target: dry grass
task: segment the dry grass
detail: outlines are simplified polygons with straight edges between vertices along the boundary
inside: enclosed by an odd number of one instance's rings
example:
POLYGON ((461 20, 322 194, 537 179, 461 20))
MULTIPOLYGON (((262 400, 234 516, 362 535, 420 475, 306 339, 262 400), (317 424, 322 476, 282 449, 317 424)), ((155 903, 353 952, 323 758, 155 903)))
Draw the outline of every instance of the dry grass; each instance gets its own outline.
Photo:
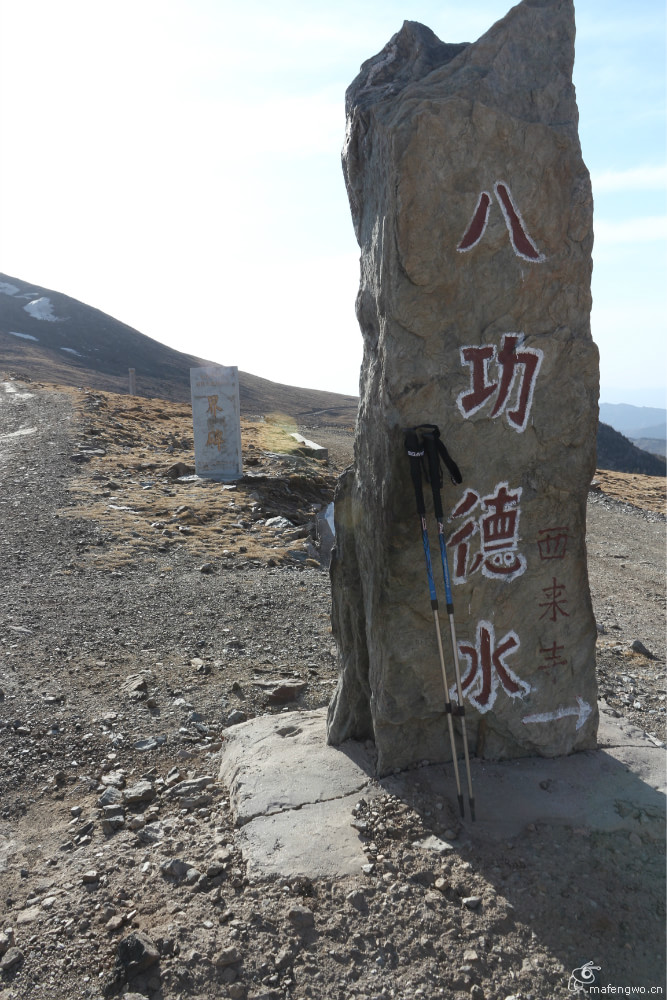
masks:
MULTIPOLYGON (((195 471, 191 407, 187 404, 58 386, 71 398, 77 415, 79 448, 105 452, 91 456, 71 482, 73 504, 61 512, 63 516, 89 517, 97 523, 103 545, 83 547, 78 562, 117 572, 141 557, 154 562, 161 572, 169 572, 169 555, 185 546, 205 562, 245 561, 282 563, 293 561, 289 551, 302 546, 297 529, 313 521, 314 509, 331 501, 339 468, 299 457, 299 445, 288 435, 299 429, 290 418, 277 414, 241 421, 244 471, 251 474, 232 486, 200 479, 184 483, 169 478, 168 471, 179 462, 195 471), (297 526, 289 537, 278 537, 273 529, 255 522, 280 514, 297 526)), ((597 469, 596 480, 605 494, 647 510, 665 513, 665 479, 597 469)))
POLYGON ((104 548, 91 545, 81 553, 80 562, 117 572, 141 556, 155 562, 165 572, 169 554, 184 546, 204 562, 219 563, 229 559, 279 563, 293 561, 289 551, 303 547, 298 528, 312 522, 315 510, 332 499, 336 475, 320 461, 299 456, 297 443, 288 435, 297 428, 278 415, 256 420, 242 419, 243 468, 253 476, 229 485, 199 479, 183 483, 167 475, 176 462, 194 470, 191 408, 183 404, 107 393, 66 389, 74 403, 78 424, 80 451, 105 452, 91 455, 71 484, 74 504, 61 512, 64 516, 89 517, 97 523, 104 548), (274 529, 255 522, 279 515, 287 518, 297 527, 279 538, 274 529))
POLYGON ((667 509, 667 481, 665 477, 640 475, 597 469, 595 475, 595 479, 599 484, 603 493, 615 499, 628 502, 642 509, 665 514, 667 509))

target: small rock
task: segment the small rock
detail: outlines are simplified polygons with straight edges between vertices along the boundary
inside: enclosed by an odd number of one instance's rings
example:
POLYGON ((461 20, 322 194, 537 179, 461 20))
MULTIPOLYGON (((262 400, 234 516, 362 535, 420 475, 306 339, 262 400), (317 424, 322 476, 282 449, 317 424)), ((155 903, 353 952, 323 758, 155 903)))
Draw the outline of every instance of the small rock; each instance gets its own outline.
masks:
POLYGON ((10 947, 0 960, 0 971, 7 971, 15 967, 23 962, 24 958, 23 952, 18 947, 10 947))
POLYGON ((352 890, 346 897, 347 902, 353 906, 358 910, 365 913, 368 909, 368 902, 363 890, 352 890))
POLYGON ((122 686, 122 690, 135 700, 140 700, 146 696, 147 690, 147 684, 145 676, 138 674, 128 676, 122 686))
POLYGON ((130 934, 119 942, 117 956, 117 963, 124 971, 128 978, 138 974, 155 964, 159 961, 159 952, 157 948, 147 935, 139 931, 130 934))
POLYGON ((125 801, 129 804, 143 802, 151 802, 156 796, 156 789, 152 782, 146 779, 143 779, 135 784, 125 789, 124 795, 125 801))
POLYGON ((274 963, 277 972, 284 971, 291 966, 294 959, 294 950, 289 946, 285 946, 277 953, 274 963))
POLYGON ((33 922, 39 918, 41 914, 41 908, 37 905, 27 907, 20 911, 16 917, 16 923, 20 925, 33 922))
POLYGON ((184 880, 190 884, 194 884, 201 876, 201 872, 191 863, 175 858, 161 864, 161 872, 166 876, 180 880, 184 880))
POLYGON ((97 801, 98 806, 104 808, 110 806, 120 806, 123 801, 123 792, 118 788, 114 786, 108 786, 97 801))
POLYGON ((224 968, 242 961, 242 956, 238 949, 234 946, 229 946, 222 949, 220 953, 215 957, 214 962, 215 966, 219 968, 224 968))
POLYGON ((99 873, 94 869, 90 869, 83 873, 82 878, 82 882, 85 884, 93 884, 99 882, 99 873))
POLYGON ((203 574, 211 574, 215 572, 215 565, 209 562, 204 564, 200 568, 200 572, 203 574))
POLYGON ((0 957, 5 954, 12 944, 12 940, 9 935, 5 932, 0 932, 0 957))
POLYGON ((227 725, 232 726, 237 725, 243 722, 247 721, 247 714, 240 710, 233 710, 229 715, 226 720, 227 725))
POLYGON ((472 910, 478 909, 482 901, 481 897, 475 896, 471 896, 465 897, 462 900, 463 905, 472 910))
POLYGON ((284 704, 296 700, 303 692, 307 687, 307 681, 296 681, 290 682, 255 681, 254 685, 263 689, 267 694, 269 704, 284 704))
POLYGON ((288 918, 295 927, 300 929, 314 926, 314 914, 309 908, 301 905, 296 905, 291 907, 288 913, 288 918))
POLYGON ((467 949, 464 951, 463 958, 464 962, 475 962, 479 960, 479 956, 476 950, 472 949, 467 949))
POLYGON ((273 528, 278 532, 290 529, 294 527, 293 523, 281 516, 276 516, 269 518, 265 522, 265 526, 273 528))
POLYGON ((167 739, 166 735, 152 738, 137 740, 133 745, 134 749, 141 751, 153 750, 164 744, 167 739))
POLYGON ((165 779, 165 786, 169 788, 183 780, 183 776, 181 771, 177 767, 173 767, 168 773, 165 779))
POLYGON ((417 844, 422 850, 428 850, 442 854, 450 852, 454 850, 454 846, 450 843, 436 836, 432 835, 417 844))
POLYGON ((81 815, 83 811, 82 807, 77 805, 70 808, 70 813, 73 818, 77 818, 81 815))
POLYGON ((112 786, 119 789, 125 788, 125 773, 121 770, 112 770, 102 776, 101 781, 102 784, 107 787, 112 786))
POLYGON ((177 462, 166 470, 165 475, 169 478, 175 480, 183 476, 192 476, 195 472, 194 467, 182 462, 177 462))
POLYGON ((119 914, 111 917, 107 922, 105 926, 106 930, 110 933, 113 933, 121 929, 125 924, 126 920, 125 915, 119 914))
POLYGON ((485 994, 483 988, 478 984, 473 984, 470 991, 470 994, 473 1000, 484 1000, 485 994))
POLYGON ((213 800, 211 796, 206 794, 201 794, 193 796, 183 796, 180 802, 180 806, 184 809, 191 811, 209 806, 213 800))
POLYGON ((214 783, 215 779, 212 776, 208 775, 196 779, 192 779, 181 781, 171 786, 165 794, 165 796, 172 797, 189 797, 201 792, 210 785, 214 783))

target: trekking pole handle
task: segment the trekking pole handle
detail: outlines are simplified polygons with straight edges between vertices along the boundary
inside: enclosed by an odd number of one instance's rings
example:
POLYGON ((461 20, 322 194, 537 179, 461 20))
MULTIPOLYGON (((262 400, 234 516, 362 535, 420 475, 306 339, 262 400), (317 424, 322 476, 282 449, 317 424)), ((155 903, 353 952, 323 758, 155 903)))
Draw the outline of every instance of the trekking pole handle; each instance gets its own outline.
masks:
POLYGON ((424 454, 424 449, 416 432, 412 429, 405 432, 405 445, 409 460, 411 477, 414 489, 418 513, 420 518, 424 518, 426 510, 425 505, 422 482, 422 474, 421 461, 424 454))
POLYGON ((422 437, 423 445, 427 460, 428 473, 432 491, 435 517, 440 522, 443 517, 443 511, 440 488, 440 461, 436 439, 433 433, 422 431, 422 437))
POLYGON ((450 455, 441 439, 439 427, 433 424, 424 424, 415 429, 421 431, 424 437, 431 437, 435 448, 447 470, 454 485, 459 485, 462 481, 462 477, 459 469, 456 463, 450 455))

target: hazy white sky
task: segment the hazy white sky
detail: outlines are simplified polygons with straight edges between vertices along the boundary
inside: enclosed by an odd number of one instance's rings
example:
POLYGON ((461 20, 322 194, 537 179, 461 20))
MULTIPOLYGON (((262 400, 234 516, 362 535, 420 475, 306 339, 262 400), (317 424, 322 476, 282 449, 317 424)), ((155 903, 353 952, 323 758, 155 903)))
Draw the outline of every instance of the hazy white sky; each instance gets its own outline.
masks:
MULTIPOLYGON (((339 161, 344 129, 344 92, 364 60, 379 51, 406 19, 422 21, 447 42, 474 41, 510 9, 510 0, 335 0, 247 0, 243 6, 225 0, 0 0, 0 271, 72 295, 178 349, 282 382, 356 394, 362 343, 354 312, 359 260, 339 161)), ((593 335, 601 350, 601 401, 665 405, 667 229, 665 123, 665 2, 656 0, 575 0, 578 26, 575 74, 584 157, 594 179, 595 223, 593 335)))

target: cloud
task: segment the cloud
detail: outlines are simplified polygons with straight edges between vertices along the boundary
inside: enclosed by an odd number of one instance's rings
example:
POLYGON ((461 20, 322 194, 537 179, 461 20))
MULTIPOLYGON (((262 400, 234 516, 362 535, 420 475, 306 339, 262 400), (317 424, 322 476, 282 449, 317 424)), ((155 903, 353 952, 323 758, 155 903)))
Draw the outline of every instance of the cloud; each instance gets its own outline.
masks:
POLYGON ((667 165, 655 166, 648 166, 644 165, 623 170, 608 170, 592 175, 593 193, 629 191, 667 190, 667 165))

